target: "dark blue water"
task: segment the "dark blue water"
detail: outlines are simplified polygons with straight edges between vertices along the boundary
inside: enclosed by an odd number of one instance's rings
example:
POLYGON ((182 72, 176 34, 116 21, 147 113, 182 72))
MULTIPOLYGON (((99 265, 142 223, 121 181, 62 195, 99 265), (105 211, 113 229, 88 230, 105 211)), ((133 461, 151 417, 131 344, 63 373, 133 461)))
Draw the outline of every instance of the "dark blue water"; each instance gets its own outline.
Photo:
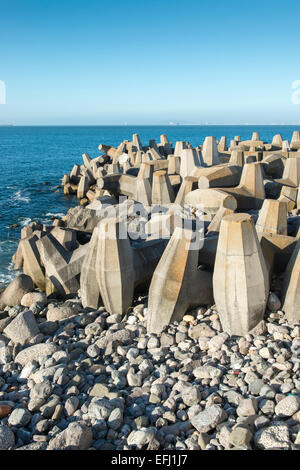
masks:
POLYGON ((284 139, 290 139, 295 128, 290 126, 101 126, 67 127, 0 127, 0 282, 0 287, 12 278, 11 256, 15 252, 20 236, 20 229, 32 221, 51 222, 51 217, 65 213, 70 206, 77 203, 75 197, 65 197, 61 189, 57 194, 55 186, 59 185, 64 173, 70 172, 74 163, 82 164, 81 153, 88 152, 93 158, 99 155, 98 147, 99 143, 117 145, 125 139, 130 140, 133 133, 139 133, 143 144, 147 144, 150 138, 159 139, 160 134, 165 133, 174 144, 178 140, 186 140, 195 145, 202 143, 206 135, 212 135, 220 138, 223 134, 230 140, 236 135, 240 135, 242 140, 251 138, 253 130, 260 132, 260 138, 267 141, 271 141, 274 134, 280 133, 284 139), (17 229, 9 228, 13 224, 19 224, 17 229))

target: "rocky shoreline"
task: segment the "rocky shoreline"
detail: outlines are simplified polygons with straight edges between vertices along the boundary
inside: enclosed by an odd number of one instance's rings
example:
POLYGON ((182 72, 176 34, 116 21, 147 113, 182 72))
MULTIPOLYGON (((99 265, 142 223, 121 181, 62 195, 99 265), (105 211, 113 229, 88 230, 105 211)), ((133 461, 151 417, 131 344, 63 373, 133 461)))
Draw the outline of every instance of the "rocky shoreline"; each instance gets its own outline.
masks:
MULTIPOLYGON (((174 148, 164 136, 157 146, 153 140, 148 147, 142 147, 137 135, 117 148, 99 146, 104 155, 93 160, 84 154, 84 165, 75 167, 63 180, 65 195, 76 192, 81 204, 49 227, 34 223, 22 230, 22 239, 14 259, 15 267, 23 270, 0 296, 0 449, 37 450, 76 449, 114 450, 143 449, 153 450, 300 449, 300 320, 297 299, 291 288, 292 282, 297 286, 298 223, 297 194, 300 175, 295 170, 298 166, 298 132, 289 145, 275 136, 271 145, 264 143, 255 134, 251 141, 241 142, 237 139, 227 147, 225 138, 218 143, 211 137, 197 150, 177 142, 174 148), (174 243, 176 233, 184 233, 184 243, 190 243, 186 233, 174 220, 175 196, 178 203, 189 202, 184 217, 195 224, 199 219, 206 234, 204 246, 199 250, 186 250, 181 243, 174 243), (238 281, 226 288, 220 280, 222 272, 221 256, 233 256, 231 251, 221 251, 217 242, 224 239, 231 226, 235 228, 225 249, 238 251, 240 242, 245 252, 238 252, 238 263, 243 265, 246 286, 241 287, 238 281), (97 233, 97 227, 111 227, 120 234, 120 210, 126 205, 125 223, 130 226, 131 242, 114 237, 111 245, 97 233), (143 225, 147 240, 136 240, 133 235, 140 232, 141 219, 132 210, 132 201, 139 201, 147 210, 143 225), (249 193, 252 183, 243 181, 242 172, 252 170, 256 194, 249 193), (161 222, 172 220, 169 240, 163 235, 161 222), (155 216, 147 209, 153 202, 166 208, 155 216), (103 215, 104 202, 117 213, 103 215), (196 202, 201 199, 203 210, 199 216, 196 202), (109 258, 100 275, 97 267, 109 258), (261 195, 258 188, 261 179, 265 193, 261 195), (241 291, 248 302, 246 309, 241 298, 241 291), (121 195, 127 197, 122 203, 115 199, 121 195), (291 279, 284 292, 288 272, 291 279), (165 294, 171 278, 173 287, 165 294), (126 253, 125 259, 115 253, 126 253), (220 295, 224 288, 226 300, 220 295)), ((234 278, 235 260, 231 258, 230 271, 222 271, 228 280, 234 278)))

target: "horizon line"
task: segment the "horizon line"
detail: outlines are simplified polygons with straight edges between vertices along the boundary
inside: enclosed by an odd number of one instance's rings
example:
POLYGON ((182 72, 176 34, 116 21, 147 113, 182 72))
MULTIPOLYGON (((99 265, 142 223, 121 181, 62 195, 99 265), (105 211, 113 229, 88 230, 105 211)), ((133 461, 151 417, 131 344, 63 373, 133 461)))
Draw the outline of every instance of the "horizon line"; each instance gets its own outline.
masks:
POLYGON ((284 124, 253 124, 249 123, 245 124, 242 123, 238 124, 217 124, 213 123, 209 124, 150 124, 12 124, 0 124, 0 128, 3 127, 163 127, 208 127, 212 126, 227 127, 244 126, 242 127, 257 126, 264 126, 275 127, 273 126, 283 127, 300 126, 300 123, 284 124))

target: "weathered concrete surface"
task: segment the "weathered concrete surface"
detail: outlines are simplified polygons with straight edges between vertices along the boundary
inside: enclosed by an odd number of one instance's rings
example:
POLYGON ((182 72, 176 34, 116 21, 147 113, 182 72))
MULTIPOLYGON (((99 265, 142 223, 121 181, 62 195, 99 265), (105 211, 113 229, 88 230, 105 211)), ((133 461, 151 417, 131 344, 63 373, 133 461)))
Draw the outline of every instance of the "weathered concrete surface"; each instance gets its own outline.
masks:
POLYGON ((65 249, 52 234, 48 234, 37 241, 37 245, 43 265, 44 265, 46 274, 53 284, 58 292, 64 297, 69 294, 76 293, 79 288, 79 276, 81 271, 84 258, 88 248, 88 244, 80 246, 75 250, 71 252, 65 249))
POLYGON ((287 158, 285 161, 285 165, 282 177, 282 179, 275 180, 283 185, 287 186, 298 187, 300 182, 300 159, 298 158, 294 158, 290 157, 292 158, 287 158))
POLYGON ((198 185, 199 189, 216 188, 229 187, 234 186, 239 184, 241 176, 241 167, 237 165, 217 165, 213 167, 205 168, 198 169, 192 173, 192 176, 198 176, 198 185))
POLYGON ((282 235, 287 235, 287 206, 286 202, 269 199, 265 199, 265 200, 259 213, 259 216, 256 225, 256 232, 265 232, 277 234, 282 235))
POLYGON ((216 165, 220 163, 220 159, 219 155, 217 142, 215 137, 209 136, 205 138, 202 149, 203 162, 208 166, 216 165))
POLYGON ((170 182, 169 176, 167 174, 165 170, 155 171, 153 176, 152 191, 152 204, 158 204, 160 205, 173 203, 175 199, 174 191, 170 182))
POLYGON ((178 192, 175 200, 175 204, 178 205, 183 206, 185 203, 185 198, 188 193, 195 189, 196 189, 198 182, 197 183, 197 178, 189 176, 184 178, 183 178, 178 192))
POLYGON ((244 165, 239 186, 232 188, 220 188, 225 192, 232 195, 236 198, 237 203, 237 207, 239 210, 258 209, 261 207, 263 202, 265 198, 265 192, 263 178, 263 172, 262 168, 261 163, 251 163, 244 165))
POLYGON ((183 149, 181 153, 180 174, 182 178, 193 175, 193 173, 195 169, 200 168, 201 164, 199 157, 196 150, 194 149, 183 149))
POLYGON ((124 314, 131 305, 133 294, 135 277, 134 272, 133 256, 125 225, 123 221, 107 218, 100 222, 96 230, 98 231, 98 244, 96 258, 96 277, 103 302, 107 310, 112 314, 124 314))
POLYGON ((270 279, 274 273, 279 273, 283 272, 286 268, 297 242, 296 238, 288 236, 271 233, 263 232, 258 232, 258 237, 263 254, 266 264, 270 279))
POLYGON ((223 329, 230 334, 242 336, 246 334, 263 319, 269 292, 269 280, 266 266, 251 216, 247 214, 232 214, 222 218, 213 277, 214 297, 223 329))
POLYGON ((282 294, 283 304, 282 308, 288 321, 292 323, 299 322, 300 318, 300 239, 296 245, 287 267, 284 278, 283 292, 282 294))
POLYGON ((198 270, 198 249, 192 249, 194 232, 185 230, 180 228, 176 228, 161 258, 153 275, 149 291, 149 299, 147 321, 147 329, 148 333, 160 333, 166 325, 175 320, 181 320, 189 307, 205 304, 209 304, 213 301, 212 292, 212 276, 210 272, 202 270, 198 270))
POLYGON ((185 199, 185 203, 192 206, 192 207, 199 208, 205 212, 211 214, 216 214, 220 207, 224 207, 229 208, 235 210, 237 207, 237 202, 235 197, 220 190, 209 188, 211 189, 198 189, 190 192, 186 194, 185 199))

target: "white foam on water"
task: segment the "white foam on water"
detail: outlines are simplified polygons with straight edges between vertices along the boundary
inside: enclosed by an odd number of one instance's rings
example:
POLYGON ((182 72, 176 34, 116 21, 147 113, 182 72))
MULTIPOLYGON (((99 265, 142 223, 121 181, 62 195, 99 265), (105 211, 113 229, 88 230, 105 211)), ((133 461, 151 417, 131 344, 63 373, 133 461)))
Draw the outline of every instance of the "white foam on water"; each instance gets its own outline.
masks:
POLYGON ((19 190, 15 192, 11 199, 15 201, 21 201, 27 203, 31 202, 30 201, 30 198, 25 196, 22 196, 21 190, 19 190))
POLYGON ((63 217, 66 215, 63 213, 56 213, 48 212, 46 215, 46 217, 63 217))
POLYGON ((31 223, 32 219, 30 218, 24 218, 24 219, 20 221, 20 225, 23 227, 27 226, 31 223))
POLYGON ((17 275, 21 273, 21 271, 14 270, 13 264, 14 263, 10 262, 7 268, 7 271, 3 273, 0 272, 0 289, 7 287, 7 286, 17 275))

